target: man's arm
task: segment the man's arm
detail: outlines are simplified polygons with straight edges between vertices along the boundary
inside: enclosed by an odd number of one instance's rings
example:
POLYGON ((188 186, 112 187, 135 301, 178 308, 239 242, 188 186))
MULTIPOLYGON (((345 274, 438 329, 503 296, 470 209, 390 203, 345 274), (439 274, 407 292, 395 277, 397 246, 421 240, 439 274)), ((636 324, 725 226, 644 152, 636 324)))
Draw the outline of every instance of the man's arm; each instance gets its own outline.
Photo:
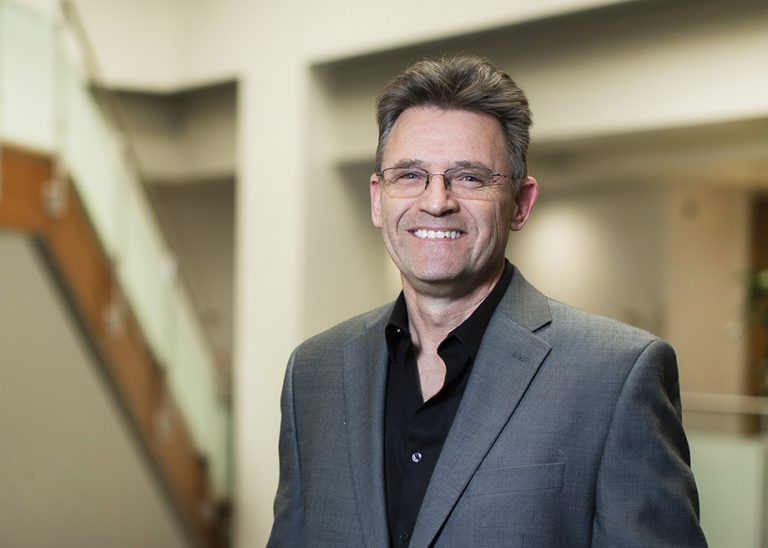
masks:
POLYGON ((274 505, 274 521, 267 547, 272 548, 304 547, 304 512, 301 491, 301 477, 297 437, 295 425, 293 386, 294 352, 289 361, 284 381, 281 402, 282 417, 279 444, 280 474, 278 487, 274 505))
POLYGON ((593 547, 646 546, 705 547, 706 542, 699 523, 698 495, 691 470, 688 444, 682 427, 677 366, 674 351, 664 341, 654 341, 640 354, 625 382, 615 408, 598 474, 595 517, 593 527, 593 547))

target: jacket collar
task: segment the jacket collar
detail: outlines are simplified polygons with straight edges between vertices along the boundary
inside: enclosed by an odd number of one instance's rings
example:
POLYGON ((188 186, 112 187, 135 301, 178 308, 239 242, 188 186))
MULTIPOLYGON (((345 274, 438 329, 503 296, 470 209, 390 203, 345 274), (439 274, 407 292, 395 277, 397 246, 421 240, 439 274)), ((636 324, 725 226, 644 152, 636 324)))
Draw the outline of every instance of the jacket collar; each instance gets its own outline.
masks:
POLYGON ((484 337, 465 392, 433 473, 419 513, 410 544, 412 548, 429 547, 477 469, 513 413, 552 347, 534 333, 549 323, 551 319, 547 298, 527 282, 516 269, 509 288, 492 318, 484 337))
POLYGON ((389 545, 384 480, 384 466, 383 453, 384 411, 388 357, 384 331, 385 324, 392 311, 392 305, 388 305, 363 317, 356 335, 343 348, 343 366, 345 421, 348 437, 347 441, 354 491, 360 524, 366 546, 373 548, 389 545))
MULTIPOLYGON (((550 351, 550 346, 534 333, 552 321, 547 298, 528 282, 515 267, 511 283, 495 312, 485 334, 465 392, 437 463, 420 511, 410 545, 414 548, 426 547, 430 545, 477 468, 515 409, 541 364, 550 351)), ((367 545, 373 547, 388 545, 383 456, 384 416, 387 364, 387 353, 384 330, 394 305, 390 304, 362 317, 355 336, 345 345, 343 371, 346 421, 351 471, 361 528, 367 545)))

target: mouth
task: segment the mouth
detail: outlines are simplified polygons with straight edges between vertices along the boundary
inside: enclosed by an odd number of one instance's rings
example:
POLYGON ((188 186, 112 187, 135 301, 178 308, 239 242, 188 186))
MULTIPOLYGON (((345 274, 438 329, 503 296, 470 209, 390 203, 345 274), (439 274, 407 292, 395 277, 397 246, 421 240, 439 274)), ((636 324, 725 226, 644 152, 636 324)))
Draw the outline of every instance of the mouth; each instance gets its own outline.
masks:
POLYGON ((419 239, 436 240, 456 240, 464 234, 461 230, 441 230, 419 229, 409 231, 412 234, 419 239))

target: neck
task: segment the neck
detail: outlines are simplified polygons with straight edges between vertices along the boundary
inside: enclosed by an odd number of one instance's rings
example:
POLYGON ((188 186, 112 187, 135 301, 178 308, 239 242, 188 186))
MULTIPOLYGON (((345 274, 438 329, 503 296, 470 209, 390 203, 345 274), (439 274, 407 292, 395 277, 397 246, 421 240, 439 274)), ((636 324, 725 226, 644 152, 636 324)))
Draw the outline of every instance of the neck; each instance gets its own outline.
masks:
POLYGON ((432 353, 436 353, 437 347, 451 331, 463 323, 485 299, 493 289, 500 278, 504 268, 503 262, 495 273, 484 282, 458 296, 440 291, 418 291, 403 278, 403 288, 409 320, 409 327, 414 345, 422 350, 432 353))

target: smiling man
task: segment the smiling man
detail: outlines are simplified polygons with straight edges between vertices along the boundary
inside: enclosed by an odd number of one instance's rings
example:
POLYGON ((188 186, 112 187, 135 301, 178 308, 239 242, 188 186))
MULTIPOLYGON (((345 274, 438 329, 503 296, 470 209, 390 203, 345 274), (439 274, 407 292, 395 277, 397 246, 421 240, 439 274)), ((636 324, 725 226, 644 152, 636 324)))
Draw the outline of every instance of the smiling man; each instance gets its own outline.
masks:
POLYGON ((504 256, 510 232, 523 229, 536 200, 539 186, 527 173, 526 158, 531 118, 526 96, 508 76, 482 58, 463 56, 417 62, 388 84, 377 102, 379 134, 375 173, 370 177, 371 217, 401 275, 403 292, 393 303, 343 323, 299 345, 289 360, 282 399, 281 468, 270 546, 386 547, 605 546, 706 546, 698 521, 698 500, 681 420, 677 370, 673 349, 653 335, 608 319, 590 315, 549 299, 534 288, 504 256))

